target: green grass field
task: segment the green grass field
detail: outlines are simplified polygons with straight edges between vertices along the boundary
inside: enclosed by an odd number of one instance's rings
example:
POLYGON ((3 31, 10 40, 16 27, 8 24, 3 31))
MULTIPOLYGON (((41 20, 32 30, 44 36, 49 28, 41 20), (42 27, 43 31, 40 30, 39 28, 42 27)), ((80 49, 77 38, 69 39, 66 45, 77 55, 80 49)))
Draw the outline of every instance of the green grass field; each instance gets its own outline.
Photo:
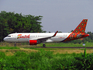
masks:
MULTIPOLYGON (((46 45, 46 47, 84 47, 83 43, 80 44, 76 43, 78 44, 70 43, 45 43, 46 45)), ((87 42, 86 44, 85 42, 85 47, 93 47, 93 43, 91 42, 87 42)), ((42 46, 44 44, 40 44, 37 46, 42 46)))
MULTIPOLYGON (((47 51, 53 51, 55 54, 60 53, 60 54, 65 53, 63 54, 68 53, 68 54, 75 53, 82 53, 83 51, 83 49, 79 49, 67 48, 36 48, 37 47, 42 47, 43 44, 42 43, 37 45, 38 46, 33 45, 35 46, 29 45, 25 44, 27 43, 22 44, 18 43, 16 47, 14 47, 14 43, 10 43, 2 42, 4 43, 0 43, 0 51, 4 51, 4 52, 7 51, 12 52, 10 53, 17 51, 21 51, 30 52, 34 50, 35 52, 38 51, 44 50, 47 51), (25 48, 23 48, 24 46, 25 48), (26 47, 27 47, 28 48, 26 48, 26 47), (21 49, 20 50, 20 48, 21 48, 21 49), (5 49, 6 50, 4 50, 4 49, 5 49), (9 49, 9 50, 8 51, 8 49, 9 49), (34 48, 34 47, 35 47, 35 48, 34 48)), ((84 45, 86 46, 83 46, 82 42, 81 44, 76 43, 78 44, 70 43, 46 43, 46 47, 89 47, 93 47, 93 43, 91 42, 88 42, 84 45)), ((93 53, 93 49, 87 49, 87 53, 93 53)))
MULTIPOLYGON (((22 45, 24 44, 17 44, 16 48, 15 46, 14 48, 13 43, 12 44, 10 43, 1 43, 0 46, 0 70, 92 70, 93 68, 93 49, 73 49, 65 48, 67 49, 59 48, 29 48, 32 47, 41 47, 42 45, 43 44, 39 44, 36 46, 31 46, 26 44, 22 45), (21 48, 23 47, 30 47, 28 48, 21 48)), ((84 45, 82 44, 65 43, 46 43, 46 46, 49 47, 81 47, 84 45)), ((86 43, 85 47, 93 47, 93 44, 91 43, 86 43)))
MULTIPOLYGON (((46 47, 89 47, 93 47, 93 43, 92 42, 88 42, 84 44, 86 45, 84 46, 82 42, 81 44, 75 43, 77 44, 71 43, 45 43, 46 45, 46 47)), ((17 43, 16 47, 17 46, 24 47, 42 47, 43 45, 43 43, 35 45, 29 45, 29 43, 17 43)), ((14 46, 14 43, 10 43, 2 42, 1 44, 0 42, 0 46, 14 46)))
MULTIPOLYGON (((41 49, 36 49, 40 51, 38 52, 31 52, 27 53, 24 51, 16 51, 14 54, 12 51, 11 55, 7 55, 5 54, 10 52, 9 51, 1 52, 0 50, 0 70, 92 70, 93 68, 93 61, 92 57, 93 59, 93 55, 92 53, 90 54, 86 54, 86 51, 85 54, 83 50, 83 52, 78 54, 77 53, 67 54, 69 53, 61 54, 54 54, 53 51, 48 51, 50 50, 46 51, 41 49)), ((10 50, 14 50, 16 49, 12 49, 10 50)))

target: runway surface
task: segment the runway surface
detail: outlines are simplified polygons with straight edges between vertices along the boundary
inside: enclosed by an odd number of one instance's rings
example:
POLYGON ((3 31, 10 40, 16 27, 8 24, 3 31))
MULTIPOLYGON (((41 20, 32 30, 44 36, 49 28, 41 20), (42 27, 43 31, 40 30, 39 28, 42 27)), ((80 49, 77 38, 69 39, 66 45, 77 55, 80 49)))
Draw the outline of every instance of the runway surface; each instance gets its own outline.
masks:
MULTIPOLYGON (((22 47, 25 48, 71 48, 75 49, 73 48, 80 49, 78 48, 82 49, 80 48, 86 48, 84 47, 22 47)), ((93 49, 93 47, 85 47, 88 49, 93 49)))

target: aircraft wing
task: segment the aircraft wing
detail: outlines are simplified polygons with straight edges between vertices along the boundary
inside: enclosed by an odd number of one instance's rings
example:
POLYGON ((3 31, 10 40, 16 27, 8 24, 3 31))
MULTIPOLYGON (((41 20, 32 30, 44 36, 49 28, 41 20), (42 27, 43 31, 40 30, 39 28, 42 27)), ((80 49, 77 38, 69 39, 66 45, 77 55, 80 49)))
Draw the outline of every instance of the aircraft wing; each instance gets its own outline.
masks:
POLYGON ((49 37, 44 37, 34 38, 30 40, 37 40, 37 43, 41 43, 46 41, 46 40, 50 38, 55 37, 58 32, 57 30, 54 35, 49 37))

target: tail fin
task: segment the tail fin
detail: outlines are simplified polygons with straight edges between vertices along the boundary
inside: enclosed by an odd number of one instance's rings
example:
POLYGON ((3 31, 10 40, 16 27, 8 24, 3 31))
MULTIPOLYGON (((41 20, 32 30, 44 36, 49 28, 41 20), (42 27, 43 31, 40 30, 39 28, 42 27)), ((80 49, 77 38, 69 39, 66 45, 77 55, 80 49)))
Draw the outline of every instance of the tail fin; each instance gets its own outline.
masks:
POLYGON ((86 26, 88 19, 83 19, 81 22, 71 34, 62 42, 64 42, 73 40, 86 37, 90 35, 85 33, 86 26))
POLYGON ((76 28, 73 32, 74 33, 85 33, 86 26, 88 19, 83 19, 81 22, 76 28))

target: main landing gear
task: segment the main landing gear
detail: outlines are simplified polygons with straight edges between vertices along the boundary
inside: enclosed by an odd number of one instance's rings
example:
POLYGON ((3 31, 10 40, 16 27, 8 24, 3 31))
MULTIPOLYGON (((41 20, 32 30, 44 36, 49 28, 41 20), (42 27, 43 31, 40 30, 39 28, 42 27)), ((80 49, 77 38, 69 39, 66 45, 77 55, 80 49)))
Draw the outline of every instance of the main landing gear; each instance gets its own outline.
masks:
POLYGON ((45 43, 43 43, 43 47, 46 47, 45 43))

